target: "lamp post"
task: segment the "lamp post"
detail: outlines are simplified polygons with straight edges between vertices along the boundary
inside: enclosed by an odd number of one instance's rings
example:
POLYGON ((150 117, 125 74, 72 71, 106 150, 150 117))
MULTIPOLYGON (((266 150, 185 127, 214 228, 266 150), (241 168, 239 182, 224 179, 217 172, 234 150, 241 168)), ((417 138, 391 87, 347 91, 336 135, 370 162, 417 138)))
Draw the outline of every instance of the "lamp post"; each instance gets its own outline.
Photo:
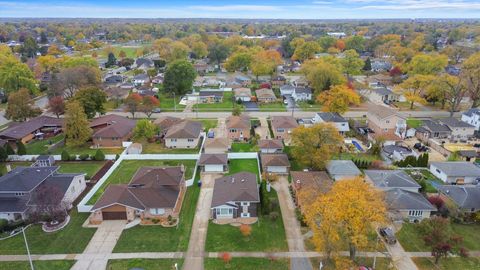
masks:
POLYGON ((25 233, 24 227, 22 227, 22 232, 24 239, 24 240, 26 247, 28 256, 31 269, 34 270, 34 268, 30 252, 28 244, 25 233))

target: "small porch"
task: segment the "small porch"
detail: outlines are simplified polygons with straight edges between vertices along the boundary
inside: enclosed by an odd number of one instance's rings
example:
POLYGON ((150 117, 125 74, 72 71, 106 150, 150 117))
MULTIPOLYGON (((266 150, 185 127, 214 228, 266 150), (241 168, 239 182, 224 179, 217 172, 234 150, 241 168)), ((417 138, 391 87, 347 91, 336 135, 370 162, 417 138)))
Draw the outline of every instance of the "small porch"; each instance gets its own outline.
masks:
POLYGON ((225 225, 228 224, 234 226, 239 226, 243 224, 250 225, 255 223, 258 221, 258 217, 241 217, 237 218, 218 218, 213 220, 213 223, 221 225, 225 225))

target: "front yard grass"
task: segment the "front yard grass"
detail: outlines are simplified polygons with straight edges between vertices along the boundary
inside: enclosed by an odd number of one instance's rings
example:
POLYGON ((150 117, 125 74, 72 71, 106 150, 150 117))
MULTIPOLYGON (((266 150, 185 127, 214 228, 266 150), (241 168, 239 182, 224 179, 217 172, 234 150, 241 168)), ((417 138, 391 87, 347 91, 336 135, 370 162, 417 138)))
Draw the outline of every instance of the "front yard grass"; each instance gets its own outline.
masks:
POLYGON ((251 143, 232 143, 231 147, 231 151, 234 152, 257 152, 256 145, 252 145, 251 143))
MULTIPOLYGON (((97 149, 89 148, 92 146, 88 144, 86 144, 87 145, 73 147, 69 146, 66 146, 60 147, 54 150, 51 154, 55 155, 59 155, 65 150, 71 155, 75 154, 78 155, 84 154, 95 155, 97 149)), ((120 154, 125 150, 122 148, 100 148, 101 151, 105 154, 120 154)))
POLYGON ((218 111, 232 111, 233 107, 235 106, 239 106, 244 109, 244 106, 239 104, 233 103, 233 93, 231 92, 224 92, 223 94, 223 98, 222 102, 214 103, 202 103, 194 104, 192 108, 194 111, 198 110, 199 112, 218 111))
MULTIPOLYGON (((399 241, 402 245, 406 251, 412 252, 425 251, 431 251, 424 243, 422 234, 420 231, 419 224, 407 223, 403 224, 401 229, 396 235, 399 241)), ((467 225, 463 224, 451 223, 452 230, 458 235, 463 237, 463 245, 466 249, 471 250, 480 250, 480 234, 478 233, 480 230, 480 225, 476 224, 469 224, 467 225)))
MULTIPOLYGON (((381 257, 377 257, 376 260, 375 266, 375 270, 391 270, 396 269, 392 264, 392 262, 390 258, 381 257)), ((323 270, 336 270, 335 266, 325 260, 318 257, 316 257, 311 259, 312 264, 315 270, 316 270, 320 264, 321 260, 324 266, 323 270)), ((369 267, 373 267, 373 258, 361 257, 356 257, 355 262, 355 263, 358 267, 363 266, 369 267)))
POLYGON ((194 121, 200 121, 202 124, 203 128, 207 133, 209 129, 216 128, 218 124, 218 120, 216 119, 191 119, 194 121))
MULTIPOLYGON (((75 261, 73 260, 55 260, 43 261, 37 260, 32 262, 36 270, 68 270, 74 265, 75 261)), ((30 265, 28 261, 2 261, 0 264, 0 270, 31 270, 30 265)))
POLYGON ((479 269, 480 263, 480 258, 476 257, 463 258, 459 257, 450 257, 446 258, 441 258, 437 266, 434 263, 434 258, 412 258, 414 262, 420 270, 438 269, 441 270, 457 269, 468 270, 475 270, 479 269))
MULTIPOLYGON (((82 253, 96 230, 95 228, 83 228, 82 225, 89 215, 89 213, 78 213, 74 210, 70 212, 71 218, 70 223, 63 229, 59 231, 51 233, 44 233, 40 225, 33 225, 26 230, 26 235, 31 254, 59 254, 82 253)), ((14 237, 0 241, 0 254, 5 255, 11 255, 15 254, 22 255, 26 254, 26 250, 22 233, 14 237)))
POLYGON ((106 270, 125 270, 134 269, 157 270, 170 270, 174 269, 174 264, 177 263, 178 265, 178 269, 182 269, 183 259, 125 259, 120 259, 116 260, 109 260, 107 266, 106 270))
POLYGON ((194 160, 123 160, 119 166, 116 169, 97 191, 90 199, 87 204, 93 205, 101 196, 106 188, 110 184, 124 184, 129 183, 131 179, 135 173, 140 167, 151 166, 177 166, 182 164, 186 167, 185 176, 186 180, 190 179, 193 175, 195 165, 196 161, 194 160))
POLYGON ((408 127, 413 128, 417 128, 421 126, 423 122, 422 120, 414 118, 408 118, 406 121, 408 127))
POLYGON ((200 149, 199 148, 202 142, 200 141, 199 140, 199 144, 200 145, 195 148, 188 148, 184 149, 180 148, 169 148, 165 147, 164 143, 158 141, 156 142, 148 142, 145 140, 141 140, 139 141, 135 141, 142 144, 142 154, 198 154, 200 149))
POLYGON ((296 105, 303 111, 314 111, 316 112, 321 111, 323 105, 315 103, 311 104, 307 102, 298 102, 296 105))
POLYGON ((200 177, 199 171, 197 173, 194 184, 188 188, 182 205, 178 227, 165 228, 158 225, 144 226, 138 225, 132 228, 123 231, 113 251, 114 253, 131 252, 163 252, 186 251, 188 247, 188 244, 200 190, 197 184, 200 177))
MULTIPOLYGON (((229 225, 220 225, 210 222, 207 234, 207 238, 205 246, 205 250, 214 252, 231 251, 262 251, 266 252, 287 251, 288 249, 283 222, 281 214, 281 210, 277 202, 272 212, 278 212, 278 217, 273 220, 267 215, 262 215, 259 208, 259 220, 255 223, 251 225, 251 235, 247 237, 243 236, 238 227, 236 227, 229 225)), ((276 192, 272 189, 266 196, 271 199, 277 198, 276 192)))
POLYGON ((86 173, 86 178, 89 179, 105 164, 105 161, 84 161, 78 162, 74 161, 76 162, 58 162, 54 163, 60 167, 58 171, 60 173, 86 173))
POLYGON ((286 106, 281 102, 276 102, 274 103, 260 103, 259 107, 260 111, 287 111, 286 106))
POLYGON ((174 110, 181 112, 185 107, 185 105, 178 104, 180 103, 181 97, 177 96, 174 98, 169 96, 162 90, 160 90, 158 94, 158 99, 159 97, 161 111, 176 111, 174 110), (176 102, 176 107, 175 105, 176 102))
POLYGON ((280 259, 258 258, 240 258, 236 257, 231 260, 228 264, 225 264, 222 259, 218 258, 209 258, 205 259, 204 268, 206 270, 221 270, 225 269, 246 270, 290 270, 290 264, 288 259, 280 259))
POLYGON ((229 175, 241 172, 250 172, 259 175, 258 164, 257 160, 255 159, 230 159, 229 162, 229 175))

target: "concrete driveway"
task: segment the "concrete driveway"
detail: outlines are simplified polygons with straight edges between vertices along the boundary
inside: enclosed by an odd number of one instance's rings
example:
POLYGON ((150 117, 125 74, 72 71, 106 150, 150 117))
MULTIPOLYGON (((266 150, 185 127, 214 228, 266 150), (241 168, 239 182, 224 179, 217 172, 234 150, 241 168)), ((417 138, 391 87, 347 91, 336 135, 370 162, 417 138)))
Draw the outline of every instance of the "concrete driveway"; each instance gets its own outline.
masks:
POLYGON ((245 111, 250 111, 248 112, 255 111, 259 111, 259 108, 256 102, 243 102, 243 104, 245 107, 245 111))
POLYGON ((256 128, 255 129, 255 134, 258 134, 261 140, 262 139, 270 139, 270 133, 268 127, 268 123, 266 117, 259 117, 260 124, 261 125, 256 128))
POLYGON ((226 129, 226 118, 218 118, 218 122, 217 126, 214 130, 215 136, 217 138, 221 138, 226 137, 226 133, 225 135, 226 129))

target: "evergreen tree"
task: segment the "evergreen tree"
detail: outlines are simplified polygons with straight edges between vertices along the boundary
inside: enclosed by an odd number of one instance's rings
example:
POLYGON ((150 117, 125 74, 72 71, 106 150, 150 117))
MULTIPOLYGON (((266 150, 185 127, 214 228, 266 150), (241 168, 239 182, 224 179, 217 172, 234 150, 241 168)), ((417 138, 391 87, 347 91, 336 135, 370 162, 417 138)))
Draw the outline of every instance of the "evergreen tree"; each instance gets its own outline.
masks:
POLYGON ((20 141, 18 142, 17 143, 17 154, 20 155, 26 155, 27 153, 27 151, 25 145, 20 141))
POLYGON ((11 147, 10 143, 7 143, 5 147, 5 148, 7 155, 14 155, 15 153, 14 149, 11 147))
POLYGON ((370 71, 372 67, 371 66, 371 59, 369 58, 367 58, 364 65, 363 70, 366 71, 370 71))
POLYGON ((63 150, 61 154, 61 160, 64 161, 69 161, 70 157, 69 153, 65 150, 63 150))
POLYGON ((117 64, 117 60, 114 54, 112 53, 114 52, 110 52, 108 55, 108 59, 106 63, 105 62, 105 67, 108 68, 113 66, 117 64))
POLYGON ((95 161, 101 161, 105 160, 105 156, 103 152, 101 151, 103 150, 98 149, 96 152, 94 157, 95 161))
POLYGON ((0 148, 0 161, 5 161, 8 157, 7 153, 5 149, 6 148, 0 147, 0 148))

